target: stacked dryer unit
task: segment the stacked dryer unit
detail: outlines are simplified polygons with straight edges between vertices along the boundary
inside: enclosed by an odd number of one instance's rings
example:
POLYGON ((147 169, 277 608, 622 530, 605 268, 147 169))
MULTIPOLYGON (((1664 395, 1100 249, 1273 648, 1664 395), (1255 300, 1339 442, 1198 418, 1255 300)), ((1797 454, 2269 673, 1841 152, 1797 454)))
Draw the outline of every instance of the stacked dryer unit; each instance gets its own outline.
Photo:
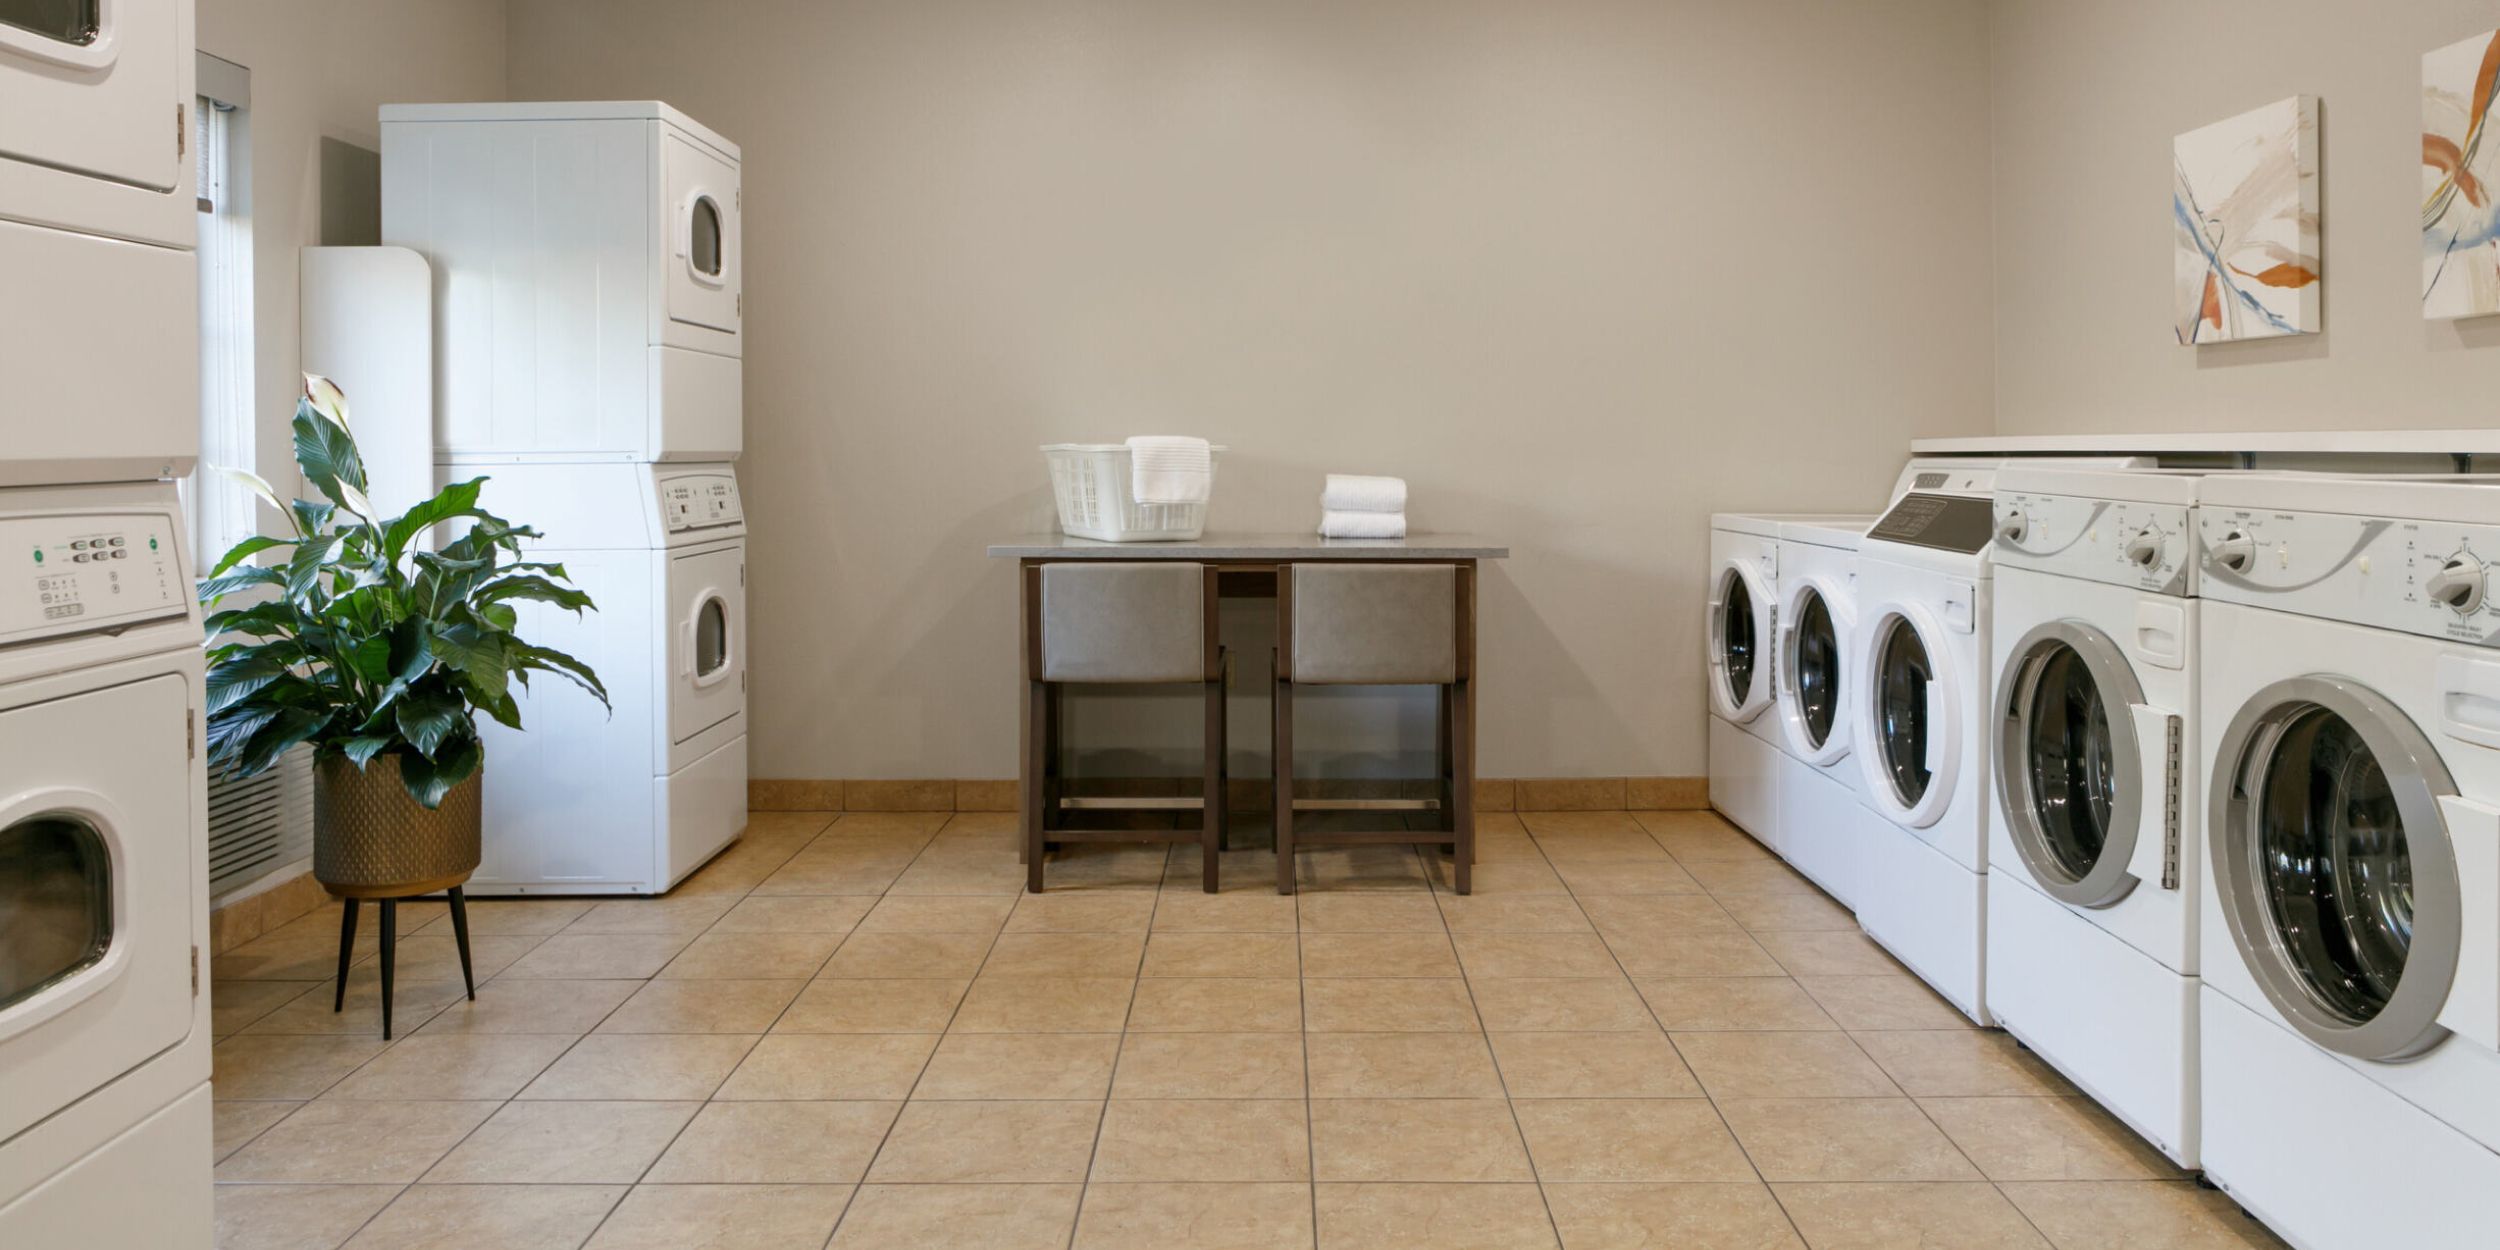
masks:
POLYGON ((2198 897, 2202 848, 2198 776, 2198 552, 2192 516, 2203 478, 2195 474, 2008 468, 1996 479, 1993 649, 1999 664, 1990 741, 1998 807, 1989 834, 1985 929, 1987 1009, 2009 1030, 2181 1166, 2198 1165, 2197 1027, 2198 897))
POLYGON ((208 934, 201 636, 174 477, 189 472, 199 449, 194 164, 186 147, 193 96, 192 12, 186 0, 120 0, 14 8, 28 20, 0 23, 0 422, 8 433, 0 448, 0 1246, 26 1250, 119 1246, 206 1248, 212 1239, 210 1021, 203 966, 208 934))
POLYGON ((524 615, 523 636, 575 654, 601 675, 615 704, 612 716, 568 683, 541 683, 520 701, 525 731, 486 726, 485 856, 470 893, 663 893, 730 842, 746 825, 745 526, 733 462, 742 450, 739 149, 667 104, 646 102, 393 105, 383 108, 383 240, 422 253, 435 274, 437 470, 444 481, 490 476, 482 505, 541 530, 532 558, 560 561, 599 609, 583 617, 546 609, 524 615))
POLYGON ((2491 1246, 2500 1212, 2500 607, 2489 568, 2500 556, 2500 478, 2387 479, 2251 475, 2207 480, 2196 516, 2203 551, 2200 755, 2207 783, 2201 946, 2200 1049, 2203 1169, 2238 1202, 2303 1250, 2491 1246))

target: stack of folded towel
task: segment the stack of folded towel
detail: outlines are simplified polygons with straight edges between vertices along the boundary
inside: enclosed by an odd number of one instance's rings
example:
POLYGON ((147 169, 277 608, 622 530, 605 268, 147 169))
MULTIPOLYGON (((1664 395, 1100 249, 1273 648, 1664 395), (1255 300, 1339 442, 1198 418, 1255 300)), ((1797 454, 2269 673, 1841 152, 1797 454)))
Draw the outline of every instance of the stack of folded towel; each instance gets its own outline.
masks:
POLYGON ((1401 478, 1331 474, 1327 476, 1322 499, 1323 513, 1319 531, 1322 537, 1336 539, 1401 539, 1408 531, 1404 512, 1408 486, 1401 478))
POLYGON ((1175 436, 1131 436, 1125 441, 1132 459, 1132 501, 1144 505, 1206 504, 1211 495, 1212 445, 1204 438, 1175 436))

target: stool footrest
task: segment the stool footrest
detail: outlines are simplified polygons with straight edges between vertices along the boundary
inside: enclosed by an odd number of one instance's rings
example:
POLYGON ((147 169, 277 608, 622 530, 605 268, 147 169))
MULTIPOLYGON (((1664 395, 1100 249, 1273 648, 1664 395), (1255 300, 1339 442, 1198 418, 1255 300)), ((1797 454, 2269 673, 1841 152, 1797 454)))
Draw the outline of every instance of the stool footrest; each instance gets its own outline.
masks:
POLYGON ((1323 848, 1362 845, 1386 845, 1407 844, 1455 846, 1459 839, 1455 832, 1443 830, 1356 830, 1319 833, 1296 831, 1294 837, 1296 853, 1323 848))
POLYGON ((1443 806, 1437 798, 1398 799, 1394 798, 1302 799, 1296 798, 1293 803, 1294 810, 1373 811, 1438 811, 1443 806))
POLYGON ((1156 797, 1152 796, 1074 796, 1060 798, 1057 805, 1064 810, 1202 810, 1206 804, 1204 798, 1195 796, 1156 797))

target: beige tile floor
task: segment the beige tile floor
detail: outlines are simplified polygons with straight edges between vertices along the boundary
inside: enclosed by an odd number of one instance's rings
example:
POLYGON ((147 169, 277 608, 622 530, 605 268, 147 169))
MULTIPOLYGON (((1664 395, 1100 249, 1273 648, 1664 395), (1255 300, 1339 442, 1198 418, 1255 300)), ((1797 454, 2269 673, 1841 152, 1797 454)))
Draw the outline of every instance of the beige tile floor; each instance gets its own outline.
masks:
POLYGON ((329 1011, 337 914, 319 912, 216 961, 218 1244, 228 1250, 439 1247, 758 1250, 891 1247, 1434 1247, 2195 1248, 2279 1245, 2217 1195, 2199 1189, 2004 1035, 1975 1030, 1860 935, 1845 912, 1716 817, 1695 812, 1485 815, 1475 896, 1449 894, 1445 866, 1396 848, 1308 855, 1298 897, 1277 897, 1266 851, 1232 852, 1225 894, 1201 895, 1194 848, 1098 848, 1054 860, 1048 894, 1023 896, 1008 816, 774 813, 667 899, 482 901, 472 905, 481 993, 465 1003, 440 905, 406 909, 395 1043, 379 1040, 370 931, 342 1015, 329 1011))

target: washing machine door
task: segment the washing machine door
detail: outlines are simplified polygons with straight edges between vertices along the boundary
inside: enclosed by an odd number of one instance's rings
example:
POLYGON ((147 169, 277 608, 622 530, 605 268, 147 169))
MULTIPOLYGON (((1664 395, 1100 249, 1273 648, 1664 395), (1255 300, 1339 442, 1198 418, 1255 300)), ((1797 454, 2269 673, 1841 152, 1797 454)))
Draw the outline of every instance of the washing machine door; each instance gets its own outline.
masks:
POLYGON ((2123 899, 2138 882, 2128 868, 2135 853, 2145 792, 2133 708, 2144 700, 2141 683, 2119 646, 2101 631, 2079 620, 2042 623, 2015 645, 2000 678, 1995 755, 2000 804, 2013 843, 2035 883, 2047 894, 2074 907, 2102 908, 2123 899))
POLYGON ((1718 571, 1709 603, 1707 628, 1711 693, 1714 707, 1722 718, 1738 722, 1749 721, 1768 705, 1773 695, 1774 602, 1768 580, 1752 560, 1741 558, 1726 561, 1718 571))
POLYGON ((669 723, 672 743, 681 743, 739 713, 744 707, 744 549, 740 545, 671 558, 667 580, 671 610, 669 723))
POLYGON ((1955 713, 1957 687, 1943 633, 1931 615, 1913 603, 1882 604, 1867 616, 1857 649, 1864 678, 1859 699, 1856 747, 1868 785, 1868 796, 1879 812, 1898 824, 1916 828, 1935 824, 1950 801, 1955 781, 1961 727, 1955 713))
POLYGON ((2459 963, 2462 917, 2456 860, 2439 799, 2456 794, 2453 779, 2430 741, 2401 709, 2369 687, 2340 675, 2311 675, 2278 682, 2259 691, 2233 716, 2216 758, 2208 838, 2216 886, 2233 940, 2264 994, 2290 1026, 2323 1048, 2381 1062, 2415 1057, 2444 1041, 2449 1031, 2438 1023, 2459 963))
POLYGON ((1845 609, 1834 600, 1836 587, 1821 576, 1804 580, 1783 606, 1781 643, 1777 663, 1781 721, 1790 745, 1800 756, 1818 765, 1830 765, 1848 751, 1849 737, 1845 715, 1846 630, 1845 609))
POLYGON ((740 202, 737 169, 717 153, 671 130, 661 139, 672 243, 667 261, 666 305, 672 321, 733 334, 740 328, 740 202))
POLYGON ((190 705, 185 679, 169 675, 0 712, 0 757, 9 767, 0 795, 0 1139, 6 1139, 183 1040, 193 1020, 191 920, 195 904, 190 789, 193 774, 184 725, 190 705))
POLYGON ((182 9, 187 0, 0 0, 0 156, 162 192, 178 185, 188 142, 185 128, 192 103, 181 89, 183 60, 193 55, 182 39, 182 9))

